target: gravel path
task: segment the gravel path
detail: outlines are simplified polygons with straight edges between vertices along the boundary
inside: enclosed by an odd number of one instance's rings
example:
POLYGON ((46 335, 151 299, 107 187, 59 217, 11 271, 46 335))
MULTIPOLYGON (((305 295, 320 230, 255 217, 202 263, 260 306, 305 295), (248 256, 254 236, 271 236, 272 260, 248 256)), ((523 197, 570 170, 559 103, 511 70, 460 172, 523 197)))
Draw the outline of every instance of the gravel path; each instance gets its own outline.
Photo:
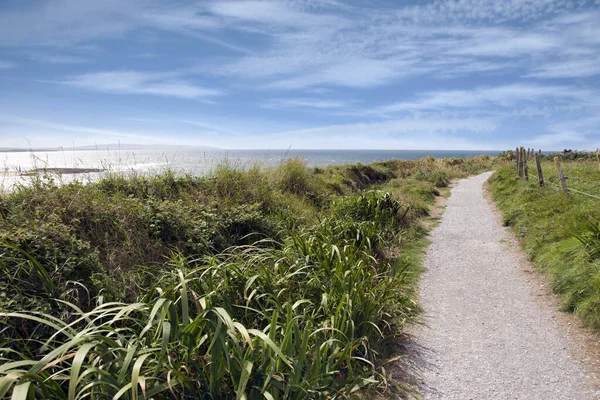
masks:
POLYGON ((593 394, 587 387, 588 379, 581 364, 570 356, 566 336, 552 317, 551 312, 536 301, 519 265, 519 256, 505 243, 508 233, 498 222, 490 205, 483 196, 482 185, 492 173, 484 174, 460 181, 453 190, 440 224, 431 234, 432 243, 427 254, 426 271, 421 286, 421 300, 425 313, 425 325, 418 334, 417 343, 421 350, 424 363, 421 388, 424 399, 542 399, 546 400, 575 399, 579 400, 600 398, 600 393, 593 394))

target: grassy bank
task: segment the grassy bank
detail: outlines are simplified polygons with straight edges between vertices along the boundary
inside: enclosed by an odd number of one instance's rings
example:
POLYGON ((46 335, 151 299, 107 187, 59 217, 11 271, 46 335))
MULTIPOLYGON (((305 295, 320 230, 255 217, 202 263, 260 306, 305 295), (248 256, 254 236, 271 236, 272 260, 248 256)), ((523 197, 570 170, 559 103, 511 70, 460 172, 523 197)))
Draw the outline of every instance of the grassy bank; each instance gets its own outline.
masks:
MULTIPOLYGON (((589 326, 600 330, 600 200, 573 191, 571 200, 558 189, 558 181, 554 162, 544 161, 542 165, 546 186, 540 189, 536 176, 530 176, 530 180, 517 179, 515 165, 505 167, 497 171, 490 180, 493 197, 502 212, 505 224, 513 227, 530 259, 550 277, 553 289, 561 295, 564 309, 576 313, 589 326)), ((569 155, 563 158, 562 166, 566 177, 568 186, 579 191, 600 197, 600 173, 594 154, 587 156, 580 154, 576 157, 569 155)))
POLYGON ((17 399, 31 394, 41 398, 239 398, 316 398, 349 397, 363 389, 385 383, 386 342, 417 316, 416 289, 425 232, 421 222, 439 189, 452 179, 490 169, 494 161, 484 156, 471 159, 401 161, 323 168, 307 168, 301 160, 288 160, 272 171, 256 167, 244 170, 224 162, 208 177, 177 176, 168 172, 154 177, 110 175, 95 183, 58 185, 43 178, 0 197, 0 320, 2 324, 0 350, 0 398, 11 393, 17 399))

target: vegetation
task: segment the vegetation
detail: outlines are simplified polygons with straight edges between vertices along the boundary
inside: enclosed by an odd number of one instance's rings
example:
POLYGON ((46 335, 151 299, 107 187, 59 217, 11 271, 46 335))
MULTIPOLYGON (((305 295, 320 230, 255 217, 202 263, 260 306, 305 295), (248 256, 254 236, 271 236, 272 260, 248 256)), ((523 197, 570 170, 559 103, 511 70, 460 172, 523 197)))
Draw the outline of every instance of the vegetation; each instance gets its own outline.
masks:
POLYGON ((353 397, 364 387, 374 387, 386 381, 387 341, 402 332, 403 325, 417 316, 415 288, 426 231, 418 221, 427 214, 427 206, 450 179, 489 169, 494 161, 484 156, 470 159, 401 161, 310 169, 299 159, 288 160, 272 171, 257 166, 243 170, 225 161, 208 177, 179 176, 169 172, 154 176, 109 174, 94 184, 57 184, 54 178, 41 178, 0 196, 0 361, 0 398, 143 398, 254 398, 281 399, 353 397))
POLYGON ((514 229, 521 241, 529 257, 536 265, 550 276, 553 289, 562 295, 564 309, 576 313, 589 326, 600 330, 600 199, 587 196, 578 192, 582 192, 600 197, 600 172, 596 161, 589 161, 595 154, 578 157, 571 161, 563 160, 562 165, 569 187, 578 191, 572 193, 570 200, 558 187, 559 183, 554 163, 546 160, 542 164, 546 186, 540 189, 534 169, 530 168, 530 181, 517 178, 516 169, 514 165, 504 167, 496 172, 490 180, 493 197, 502 211, 504 223, 514 229))

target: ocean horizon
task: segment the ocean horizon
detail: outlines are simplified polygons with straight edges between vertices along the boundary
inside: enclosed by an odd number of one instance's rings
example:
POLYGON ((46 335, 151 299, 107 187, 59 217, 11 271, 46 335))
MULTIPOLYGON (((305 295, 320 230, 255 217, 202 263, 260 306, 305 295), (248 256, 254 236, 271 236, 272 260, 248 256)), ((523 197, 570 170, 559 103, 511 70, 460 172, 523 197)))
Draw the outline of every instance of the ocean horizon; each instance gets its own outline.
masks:
POLYGON ((255 149, 251 150, 237 149, 192 149, 183 147, 179 149, 160 150, 156 149, 125 150, 115 149, 94 149, 76 150, 4 152, 0 153, 0 167, 5 172, 14 172, 48 168, 65 169, 69 168, 102 169, 115 171, 157 172, 168 169, 195 175, 203 175, 211 171, 218 165, 225 162, 241 167, 246 167, 259 164, 269 167, 277 166, 282 160, 299 157, 305 160, 308 166, 313 167, 359 163, 368 164, 374 162, 396 159, 409 160, 432 156, 436 158, 461 157, 469 157, 481 155, 495 156, 502 152, 498 150, 352 150, 340 149, 336 150, 324 149, 255 149))

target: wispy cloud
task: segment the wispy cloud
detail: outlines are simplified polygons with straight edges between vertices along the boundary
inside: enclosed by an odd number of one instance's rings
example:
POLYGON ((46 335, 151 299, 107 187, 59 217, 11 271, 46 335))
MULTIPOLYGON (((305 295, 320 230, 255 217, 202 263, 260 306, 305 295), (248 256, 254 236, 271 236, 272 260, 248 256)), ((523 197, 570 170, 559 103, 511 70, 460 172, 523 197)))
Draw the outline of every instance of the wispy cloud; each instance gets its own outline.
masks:
POLYGON ((587 2, 566 2, 554 0, 506 0, 500 2, 496 0, 468 0, 454 1, 436 0, 428 4, 406 7, 398 13, 401 17, 417 22, 425 21, 429 23, 453 21, 458 22, 488 22, 501 23, 509 21, 521 21, 526 22, 533 21, 577 8, 587 2))
MULTIPOLYGON (((598 80, 600 73, 600 12, 597 1, 527 0, 435 0, 420 2, 311 0, 247 1, 218 0, 169 2, 165 0, 57 0, 0 10, 0 49, 12 58, 0 63, 0 69, 13 68, 12 54, 20 65, 10 74, 27 81, 60 83, 72 89, 125 95, 154 96, 153 105, 176 98, 208 102, 218 98, 224 100, 204 114, 224 124, 207 124, 197 115, 198 101, 182 104, 181 115, 171 117, 179 124, 176 129, 210 133, 216 142, 221 137, 259 144, 257 133, 268 131, 260 140, 283 146, 288 137, 301 144, 304 137, 331 147, 346 144, 342 138, 346 132, 356 146, 376 147, 376 140, 390 147, 401 135, 403 142, 393 147, 414 147, 424 139, 452 138, 454 145, 472 146, 476 141, 460 142, 459 138, 474 134, 511 134, 537 117, 540 134, 555 135, 578 132, 590 139, 597 135, 583 126, 557 128, 556 123, 594 115, 600 111, 598 80), (235 112, 237 124, 227 124, 227 116, 235 112), (37 64, 24 69, 32 60, 40 64, 54 64, 51 69, 37 64), (346 121, 363 123, 338 124, 342 115, 346 121), (83 48, 102 49, 95 53, 85 52, 83 48), (440 123, 456 128, 444 131, 440 123)), ((141 119, 154 119, 156 108, 135 115, 141 119)), ((40 96, 32 84, 22 96, 40 96)), ((107 96, 91 96, 101 104, 107 96)), ((67 99, 69 90, 59 92, 67 99)))
POLYGON ((546 63, 537 68, 532 72, 527 74, 526 77, 545 78, 582 78, 600 75, 600 59, 594 59, 584 58, 586 59, 566 60, 546 63))
POLYGON ((548 133, 536 136, 529 142, 536 146, 544 146, 556 149, 565 148, 575 148, 592 150, 600 148, 597 134, 600 123, 600 116, 596 115, 591 117, 575 118, 567 122, 560 122, 548 125, 548 133))
POLYGON ((193 6, 176 5, 172 4, 166 5, 157 0, 129 0, 125 2, 118 0, 92 0, 88 1, 70 0, 58 0, 51 3, 43 3, 38 7, 31 7, 24 10, 0 12, 0 46, 71 46, 95 40, 110 38, 124 38, 128 33, 142 29, 162 29, 190 36, 238 51, 247 52, 244 48, 220 39, 218 34, 210 35, 210 31, 222 26, 214 16, 202 14, 206 7, 199 3, 193 6))
POLYGON ((142 142, 150 140, 156 141, 156 137, 145 133, 134 132, 118 129, 109 129, 61 123, 57 122, 17 116, 0 114, 0 121, 3 127, 2 132, 9 138, 13 138, 12 143, 22 147, 22 142, 27 138, 36 140, 36 143, 45 143, 42 145, 57 145, 55 137, 65 137, 69 136, 74 139, 79 143, 86 142, 86 138, 103 138, 106 140, 131 140, 142 142))
MULTIPOLYGON (((407 118, 380 122, 329 125, 305 129, 278 131, 260 135, 251 135, 251 140, 247 141, 244 147, 259 148, 296 148, 365 149, 431 149, 436 147, 450 149, 481 149, 485 140, 481 137, 487 135, 497 127, 494 121, 487 119, 470 118, 464 119, 413 119, 407 118)), ((233 147, 240 147, 242 139, 231 141, 233 147)))
MULTIPOLYGON (((528 142, 535 147, 543 147, 547 149, 571 148, 580 146, 585 144, 588 140, 580 132, 573 130, 564 130, 559 132, 545 134, 537 136, 528 142)), ((587 146, 588 150, 592 147, 587 146)))
POLYGON ((82 43, 88 40, 103 37, 118 37, 131 29, 130 18, 142 4, 137 0, 124 2, 116 0, 94 1, 58 0, 51 3, 43 2, 37 7, 29 7, 24 10, 7 11, 0 13, 0 45, 11 46, 42 45, 60 45, 82 43))
POLYGON ((94 72, 75 76, 68 80, 61 83, 85 89, 108 93, 125 94, 144 94, 177 97, 187 99, 209 98, 223 94, 221 90, 206 88, 195 85, 179 79, 176 74, 170 73, 153 73, 134 71, 107 71, 105 72, 94 72))
POLYGON ((54 54, 42 53, 36 52, 38 53, 32 53, 28 56, 33 60, 45 64, 74 64, 83 63, 87 61, 82 57, 69 55, 59 54, 54 54))
MULTIPOLYGON (((483 75, 512 72, 526 75, 548 62, 563 58, 571 60, 578 54, 584 59, 599 51, 600 24, 588 16, 545 20, 541 18, 567 12, 569 8, 552 1, 531 2, 515 1, 499 3, 495 1, 436 2, 431 6, 408 7, 396 12, 370 11, 365 19, 357 8, 354 12, 337 17, 344 22, 336 25, 312 26, 301 18, 291 27, 282 22, 289 29, 273 34, 272 45, 262 52, 230 62, 217 68, 217 73, 241 79, 264 79, 268 88, 291 90, 332 86, 366 88, 392 83, 416 76, 429 76, 434 79, 444 79, 478 74, 483 75), (498 17, 509 19, 531 21, 529 26, 514 24, 501 25, 496 23, 498 17), (577 32, 581 24, 593 35, 577 32), (494 22, 484 25, 474 22, 489 20, 494 22), (434 18, 424 18, 432 13, 434 18)), ((238 12, 248 19, 243 3, 230 3, 226 5, 230 13, 238 12)), ((271 32, 271 19, 264 21, 265 34, 271 32)), ((583 73, 584 65, 577 64, 583 73)))
POLYGON ((547 86, 523 83, 489 87, 479 87, 472 90, 457 90, 428 92, 420 95, 416 100, 400 102, 383 106, 375 109, 373 113, 385 115, 421 111, 461 109, 462 108, 493 110, 500 108, 508 108, 521 107, 525 104, 533 104, 540 107, 547 105, 565 105, 588 106, 595 105, 598 99, 593 91, 567 86, 547 86))
POLYGON ((298 89, 315 86, 324 85, 341 86, 357 88, 362 88, 378 86, 390 81, 394 77, 401 75, 402 71, 398 65, 394 65, 394 60, 382 60, 362 59, 348 59, 341 63, 337 63, 301 76, 276 81, 268 85, 272 88, 283 89, 298 89))
MULTIPOLYGON (((231 20, 235 23, 243 22, 249 24, 267 25, 279 30, 283 28, 299 28, 325 26, 345 25, 345 20, 335 15, 307 13, 299 5, 297 1, 295 7, 292 2, 285 2, 253 0, 245 1, 226 1, 222 0, 208 3, 208 8, 212 14, 231 20)), ((245 29, 251 29, 251 26, 246 26, 245 29)))
POLYGON ((509 57, 513 58, 522 55, 527 55, 539 53, 547 53, 561 48, 563 41, 556 37, 542 34, 526 34, 509 30, 489 30, 481 29, 478 36, 462 42, 462 46, 457 46, 449 50, 455 54, 494 57, 509 57))
POLYGON ((261 105, 266 108, 279 109, 322 109, 327 110, 345 108, 352 104, 348 102, 339 100, 318 98, 284 98, 280 99, 273 99, 261 105))
MULTIPOLYGON (((151 29, 169 31, 214 44, 248 56, 223 59, 204 68, 208 71, 242 80, 259 79, 266 81, 265 87, 290 90, 330 86, 361 88, 375 87, 418 75, 429 75, 435 79, 503 71, 520 71, 522 76, 541 77, 565 76, 564 67, 548 65, 547 69, 540 67, 551 61, 564 59, 578 69, 579 76, 592 76, 595 72, 585 59, 586 55, 597 54, 600 43, 600 15, 597 11, 584 13, 577 10, 585 4, 550 0, 511 0, 500 2, 493 0, 436 1, 423 5, 399 7, 395 10, 369 9, 333 1, 210 1, 187 4, 180 3, 165 5, 156 0, 123 2, 116 0, 96 1, 58 0, 57 4, 42 6, 18 13, 0 13, 0 45, 66 45, 104 38, 122 38, 132 32, 151 29), (263 45, 255 49, 251 41, 239 38, 250 35, 263 45), (532 55, 537 57, 535 64, 527 61, 532 55), (581 59, 573 58, 574 53, 581 54, 581 59)), ((55 63, 70 61, 53 56, 55 63)))

